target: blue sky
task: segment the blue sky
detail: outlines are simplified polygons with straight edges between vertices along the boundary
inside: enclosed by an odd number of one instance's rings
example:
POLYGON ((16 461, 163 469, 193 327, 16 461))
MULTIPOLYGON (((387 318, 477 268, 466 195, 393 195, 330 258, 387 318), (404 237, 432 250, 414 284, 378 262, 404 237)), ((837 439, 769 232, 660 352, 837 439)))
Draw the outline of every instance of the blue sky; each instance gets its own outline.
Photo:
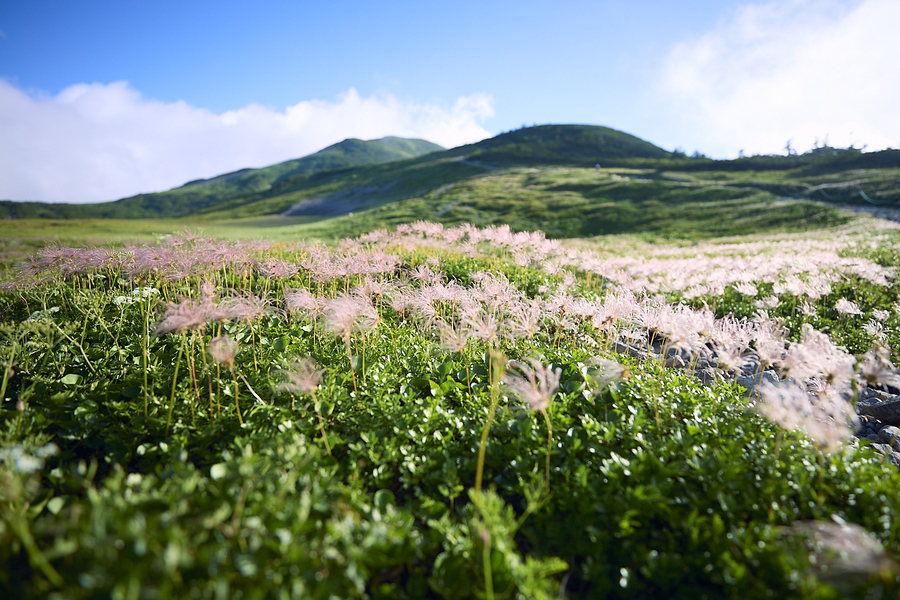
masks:
POLYGON ((900 4, 896 0, 664 1, 370 2, 81 2, 8 0, 0 5, 0 130, 0 198, 75 202, 108 200, 140 192, 155 191, 246 166, 263 166, 312 152, 348 137, 373 138, 389 135, 421 137, 450 147, 532 123, 586 123, 616 127, 668 149, 698 150, 716 157, 781 152, 788 139, 802 151, 827 135, 832 145, 866 144, 871 149, 900 146, 900 120, 894 114, 900 95, 900 42, 894 41, 900 20, 900 4))

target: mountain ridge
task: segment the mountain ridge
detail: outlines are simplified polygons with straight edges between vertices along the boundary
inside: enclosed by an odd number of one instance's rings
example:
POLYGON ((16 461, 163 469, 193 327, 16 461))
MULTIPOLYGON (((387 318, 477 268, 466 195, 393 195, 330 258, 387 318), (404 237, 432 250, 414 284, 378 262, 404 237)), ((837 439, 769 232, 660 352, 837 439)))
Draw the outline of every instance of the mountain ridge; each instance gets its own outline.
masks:
POLYGON ((139 194, 113 201, 87 204, 0 201, 0 216, 8 218, 125 218, 180 217, 204 210, 217 203, 240 196, 253 194, 270 189, 283 179, 298 176, 309 176, 319 172, 345 169, 370 164, 376 164, 411 158, 443 150, 441 146, 425 140, 389 136, 375 140, 346 139, 309 155, 260 168, 246 168, 205 179, 196 179, 166 191, 139 194))
POLYGON ((685 184, 696 190, 698 198, 753 198, 762 192, 769 203, 781 198, 889 205, 900 205, 900 150, 865 153, 857 149, 817 148, 807 153, 784 156, 755 156, 731 160, 717 160, 665 150, 635 136, 606 127, 587 125, 543 125, 506 132, 479 142, 445 150, 428 142, 393 137, 369 141, 348 139, 313 154, 260 169, 244 169, 201 180, 195 180, 166 192, 143 194, 113 202, 93 205, 55 205, 0 202, 0 217, 98 218, 107 217, 127 218, 188 217, 204 220, 250 219, 264 216, 321 220, 355 213, 371 215, 372 222, 384 227, 417 218, 457 220, 470 213, 473 220, 484 223, 507 221, 521 228, 530 226, 519 215, 533 214, 536 228, 552 217, 549 212, 565 204, 577 207, 558 235, 602 233, 611 227, 603 219, 643 223, 633 215, 641 202, 678 203, 685 184), (571 182, 547 183, 539 173, 568 168, 571 182), (595 212, 596 204, 613 202, 618 208, 595 212), (595 216, 577 219, 578 209, 595 216))

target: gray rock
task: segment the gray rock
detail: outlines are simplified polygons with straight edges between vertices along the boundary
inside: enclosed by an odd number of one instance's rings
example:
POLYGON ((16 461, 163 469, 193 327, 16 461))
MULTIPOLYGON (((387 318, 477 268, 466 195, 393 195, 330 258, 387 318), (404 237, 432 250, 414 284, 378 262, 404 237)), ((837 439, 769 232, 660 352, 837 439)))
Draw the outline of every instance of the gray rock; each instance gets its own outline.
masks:
POLYGON ((716 370, 708 368, 706 369, 702 369, 697 371, 695 375, 703 384, 708 386, 714 384, 717 378, 716 375, 716 370))
POLYGON ((893 449, 889 445, 880 443, 873 443, 870 447, 877 452, 887 455, 893 452, 893 449))
POLYGON ((873 442, 880 443, 881 441, 880 437, 877 434, 871 433, 864 436, 865 438, 866 439, 873 442))
POLYGON ((871 388, 863 388, 861 393, 866 395, 862 396, 866 399, 875 399, 881 402, 889 401, 897 397, 892 395, 884 391, 871 388))
POLYGON ((620 342, 616 342, 611 349, 618 354, 624 354, 640 359, 645 359, 647 356, 647 352, 636 346, 620 342))
POLYGON ((881 428, 878 433, 879 437, 887 443, 892 444, 900 439, 900 428, 893 426, 888 425, 881 428))
POLYGON ((750 395, 754 393, 756 386, 763 382, 767 382, 773 384, 777 384, 779 381, 778 375, 773 371, 764 371, 755 376, 742 376, 736 377, 735 382, 748 390, 746 394, 750 395))
POLYGON ((871 427, 873 425, 879 423, 875 418, 868 415, 860 415, 859 420, 860 424, 871 427))
POLYGON ((759 370, 759 363, 754 360, 749 360, 740 370, 742 376, 754 376, 759 370))
POLYGON ((675 355, 667 358, 664 365, 668 368, 684 368, 687 364, 681 356, 675 355))
POLYGON ((887 455, 888 460, 896 467, 900 468, 900 452, 894 451, 887 455))

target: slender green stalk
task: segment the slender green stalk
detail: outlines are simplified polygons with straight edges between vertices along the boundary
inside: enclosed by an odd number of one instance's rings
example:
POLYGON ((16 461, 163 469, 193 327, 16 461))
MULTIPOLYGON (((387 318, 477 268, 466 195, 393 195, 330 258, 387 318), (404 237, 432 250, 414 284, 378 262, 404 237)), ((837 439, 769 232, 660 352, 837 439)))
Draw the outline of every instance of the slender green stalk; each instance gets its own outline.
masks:
POLYGON ((503 376, 503 370, 505 366, 505 355, 490 349, 489 356, 489 371, 491 378, 490 406, 487 420, 481 434, 479 446, 476 470, 475 491, 475 502, 477 506, 480 502, 483 479, 484 464, 487 442, 496 411, 499 394, 499 383, 503 376))
POLYGON ((312 390, 311 395, 313 400, 313 404, 318 416, 321 435, 325 445, 328 455, 332 456, 329 442, 325 431, 324 422, 324 418, 321 411, 321 407, 316 397, 315 390, 312 390))
POLYGON ((486 598, 489 600, 494 600, 494 593, 492 577, 491 550, 491 536, 489 528, 485 527, 481 532, 483 544, 482 561, 484 571, 486 598))
POLYGON ((546 410, 542 409, 540 411, 546 421, 548 432, 548 443, 546 459, 546 484, 548 495, 550 490, 550 473, 552 446, 552 442, 553 438, 551 421, 546 410))
POLYGON ((18 339, 13 342, 9 361, 4 366, 2 381, 0 385, 0 401, 4 400, 9 378, 9 374, 14 364, 16 352, 17 351, 18 339))
POLYGON ((239 402, 239 386, 237 376, 236 376, 233 364, 229 364, 235 388, 234 396, 235 404, 236 409, 240 424, 244 426, 244 423, 240 409, 239 402))
POLYGON ((85 362, 91 371, 96 375, 97 373, 96 369, 92 365, 85 352, 82 345, 67 334, 59 325, 54 322, 53 325, 58 329, 61 334, 78 348, 85 362))
POLYGON ((64 580, 54 568, 44 554, 42 553, 28 527, 28 521, 24 507, 20 514, 16 514, 15 518, 11 520, 12 529, 25 548, 31 565, 41 571, 51 584, 55 586, 60 587, 64 584, 64 580))
POLYGON ((178 374, 181 360, 183 355, 186 342, 186 335, 183 331, 178 356, 175 363, 175 370, 173 376, 173 380, 169 403, 166 430, 166 435, 168 436, 171 424, 174 408, 174 401, 177 383, 178 383, 178 374))
POLYGON ((256 339, 256 334, 252 324, 247 323, 251 331, 251 343, 253 354, 254 365, 254 369, 257 374, 259 373, 259 369, 257 361, 257 355, 255 339, 256 339))
MULTIPOLYGON (((200 397, 199 386, 197 381, 194 355, 195 355, 194 347, 196 339, 197 333, 194 331, 191 336, 190 346, 188 358, 190 373, 193 387, 195 391, 196 403, 198 407, 200 403, 200 397)), ((195 411, 194 403, 191 403, 191 417, 193 422, 195 411)))
POLYGON ((213 396, 211 376, 205 341, 205 336, 201 335, 200 337, 201 345, 201 353, 203 357, 204 367, 207 377, 207 383, 209 399, 209 414, 210 424, 213 424, 213 396))
POLYGON ((249 382, 244 375, 238 372, 238 377, 243 381, 248 390, 255 399, 261 404, 266 404, 259 395, 252 387, 249 382))
POLYGON ((143 380, 144 402, 144 416, 148 417, 149 397, 148 374, 149 350, 149 308, 146 302, 142 300, 142 310, 144 314, 144 322, 142 346, 143 380))
POLYGON ((344 337, 345 344, 347 349, 347 353, 350 364, 350 369, 352 377, 353 382, 354 392, 358 392, 357 381, 355 371, 353 367, 353 362, 351 348, 350 339, 350 335, 344 337))

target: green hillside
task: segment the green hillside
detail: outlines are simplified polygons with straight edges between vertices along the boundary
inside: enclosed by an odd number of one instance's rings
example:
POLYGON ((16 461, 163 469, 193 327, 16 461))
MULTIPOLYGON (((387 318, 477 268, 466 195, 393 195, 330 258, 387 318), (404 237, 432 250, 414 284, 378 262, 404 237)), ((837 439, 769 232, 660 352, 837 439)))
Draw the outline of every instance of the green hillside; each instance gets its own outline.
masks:
MULTIPOLYGON (((847 223, 853 216, 829 204, 782 197, 746 184, 723 185, 678 173, 660 173, 651 169, 593 169, 559 167, 498 170, 438 187, 420 195, 381 204, 337 218, 321 219, 298 226, 295 233, 308 237, 336 239, 421 220, 444 223, 447 227, 469 223, 481 226, 509 224, 515 231, 542 229, 550 238, 574 238, 623 233, 640 233, 653 238, 701 239, 761 232, 812 230, 847 223)), ((230 216, 240 216, 236 209, 230 216)))
POLYGON ((212 178, 193 181, 166 192, 142 194, 112 202, 93 204, 48 204, 37 202, 0 202, 0 216, 22 218, 117 218, 182 217, 204 210, 233 198, 247 196, 270 190, 285 178, 310 176, 315 173, 388 162, 419 156, 443 150, 442 146, 423 140, 387 137, 377 140, 367 141, 348 139, 305 157, 258 169, 244 169, 212 178))
MULTIPOLYGON (((634 136, 604 127, 575 125, 548 125, 511 131, 481 142, 441 152, 426 142, 389 138, 368 143, 351 139, 311 156, 262 169, 242 171, 195 182, 167 192, 143 195, 99 205, 0 205, 0 216, 91 219, 99 217, 188 219, 190 227, 230 227, 234 224, 265 222, 267 236, 283 228, 293 236, 340 237, 422 219, 453 225, 469 221, 480 226, 506 223, 518 230, 543 229, 550 237, 565 238, 631 232, 664 237, 701 238, 768 231, 799 231, 846 223, 852 216, 834 203, 862 204, 879 208, 900 206, 900 150, 864 153, 856 149, 819 148, 801 155, 748 157, 734 160, 715 160, 668 152, 634 136)), ((139 231, 160 229, 135 225, 139 231)))
POLYGON ((576 125, 548 125, 518 130, 447 151, 379 165, 369 165, 342 171, 323 171, 308 177, 298 176, 285 177, 271 188, 224 201, 198 212, 215 218, 244 218, 262 215, 308 216, 331 217, 362 210, 369 210, 394 202, 418 198, 452 185, 475 180, 488 174, 528 167, 570 166, 575 167, 594 166, 601 159, 605 165, 629 166, 671 158, 673 154, 628 134, 604 127, 576 125))
POLYGON ((596 164, 621 166, 634 164, 635 159, 659 159, 670 158, 672 154, 650 143, 629 134, 602 126, 570 125, 542 125, 509 132, 481 142, 453 149, 444 154, 451 156, 465 156, 467 160, 473 160, 493 166, 523 166, 546 165, 592 166, 596 164))

